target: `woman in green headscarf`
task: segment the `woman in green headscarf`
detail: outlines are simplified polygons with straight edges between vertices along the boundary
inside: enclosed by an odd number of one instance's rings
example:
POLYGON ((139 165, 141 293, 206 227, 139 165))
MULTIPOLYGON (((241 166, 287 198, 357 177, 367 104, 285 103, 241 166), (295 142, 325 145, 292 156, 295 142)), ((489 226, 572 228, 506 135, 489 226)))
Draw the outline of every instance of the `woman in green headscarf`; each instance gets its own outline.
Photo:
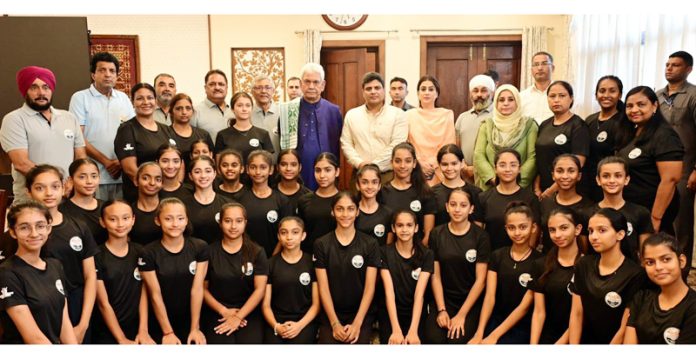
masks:
POLYGON ((536 175, 535 148, 538 126, 532 117, 522 117, 522 107, 519 90, 513 86, 507 84, 500 87, 495 91, 493 117, 488 119, 480 126, 476 141, 474 153, 475 185, 485 190, 495 185, 495 171, 494 158, 496 153, 502 149, 507 148, 515 149, 521 154, 522 160, 520 171, 520 186, 524 188, 532 184, 536 175))

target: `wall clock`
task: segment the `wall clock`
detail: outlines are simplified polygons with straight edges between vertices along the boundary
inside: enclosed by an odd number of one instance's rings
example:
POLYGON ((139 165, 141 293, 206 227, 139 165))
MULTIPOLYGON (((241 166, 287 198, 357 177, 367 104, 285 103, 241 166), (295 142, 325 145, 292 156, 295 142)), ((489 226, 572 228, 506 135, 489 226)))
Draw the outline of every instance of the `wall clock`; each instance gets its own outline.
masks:
POLYGON ((329 14, 325 15, 322 15, 323 18, 328 25, 335 29, 344 31, 345 30, 353 30, 357 28, 362 25, 365 21, 368 15, 357 15, 335 14, 329 14))

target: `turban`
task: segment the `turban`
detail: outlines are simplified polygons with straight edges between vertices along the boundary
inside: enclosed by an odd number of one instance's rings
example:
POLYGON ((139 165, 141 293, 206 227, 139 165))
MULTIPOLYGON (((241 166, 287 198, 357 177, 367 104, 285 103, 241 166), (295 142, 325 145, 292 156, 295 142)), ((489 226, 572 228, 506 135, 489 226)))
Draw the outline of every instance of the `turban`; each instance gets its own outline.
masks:
POLYGON ((46 68, 35 66, 29 66, 23 68, 18 71, 16 77, 18 88, 22 96, 26 95, 27 91, 36 79, 40 79, 46 83, 53 92, 56 85, 56 80, 55 76, 52 71, 46 68))
POLYGON ((494 92, 495 90, 495 84, 492 78, 486 75, 476 75, 470 80, 469 84, 469 88, 470 90, 477 87, 482 86, 487 87, 490 92, 494 92))

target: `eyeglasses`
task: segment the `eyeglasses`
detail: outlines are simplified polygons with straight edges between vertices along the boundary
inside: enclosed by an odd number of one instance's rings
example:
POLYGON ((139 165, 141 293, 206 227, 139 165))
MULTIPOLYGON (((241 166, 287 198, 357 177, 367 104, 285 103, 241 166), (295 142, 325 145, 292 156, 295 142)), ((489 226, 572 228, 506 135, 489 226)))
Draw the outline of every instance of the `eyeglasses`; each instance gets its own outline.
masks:
POLYGON ((253 90, 260 91, 264 90, 269 91, 273 90, 274 88, 271 86, 255 86, 254 85, 253 90))
POLYGON ((536 62, 532 63, 532 67, 538 67, 552 65, 552 62, 544 61, 542 62, 536 62))
POLYGON ((46 222, 39 222, 33 226, 30 224, 22 224, 16 227, 15 230, 18 234, 27 235, 31 234, 33 229, 38 233, 44 233, 48 230, 49 226, 50 225, 46 222))

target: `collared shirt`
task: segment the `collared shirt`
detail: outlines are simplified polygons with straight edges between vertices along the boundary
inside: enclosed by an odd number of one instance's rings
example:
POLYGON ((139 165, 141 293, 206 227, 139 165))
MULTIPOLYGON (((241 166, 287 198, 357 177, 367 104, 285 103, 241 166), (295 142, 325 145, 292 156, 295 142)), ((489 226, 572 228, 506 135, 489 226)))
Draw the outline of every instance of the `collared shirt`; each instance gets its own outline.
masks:
POLYGON ((686 81, 677 91, 670 96, 668 87, 659 90, 657 93, 660 104, 660 110, 667 121, 679 135, 685 150, 683 171, 687 176, 683 178, 688 178, 688 174, 695 170, 694 166, 696 163, 696 86, 686 81))
POLYGON ((229 105, 225 103, 224 105, 224 109, 220 109, 220 107, 206 98, 202 102, 195 106, 194 114, 191 120, 191 125, 206 130, 210 135, 214 142, 218 132, 229 127, 229 119, 235 117, 229 105))
POLYGON ((553 112, 549 109, 546 89, 542 90, 537 89, 535 84, 520 92, 520 96, 522 104, 522 116, 532 117, 539 125, 547 119, 553 116, 553 112))
POLYGON ((344 121, 344 126, 341 136, 341 147, 347 160, 354 168, 363 162, 370 162, 376 164, 383 173, 391 169, 391 151, 399 143, 406 141, 408 134, 408 125, 404 112, 399 108, 389 105, 384 105, 377 114, 373 114, 368 111, 365 104, 347 111, 344 121))
POLYGON ((492 104, 488 108, 481 110, 479 113, 475 113, 473 108, 459 115, 455 123, 455 130, 456 136, 460 143, 460 147, 464 155, 464 160, 468 166, 473 165, 474 149, 476 140, 480 126, 484 121, 492 116, 493 105, 492 104))
MULTIPOLYGON (((85 147, 84 138, 77 119, 72 113, 51 107, 51 119, 50 123, 40 112, 32 109, 25 103, 22 107, 9 113, 4 117, 0 131, 0 143, 6 152, 21 149, 28 150, 28 159, 37 164, 47 163, 62 169, 66 175, 70 165, 74 159, 74 148, 85 147)), ((16 198, 25 198, 25 177, 15 169, 13 164, 12 175, 14 180, 13 189, 16 198)))
MULTIPOLYGON (((72 96, 68 110, 76 116, 80 125, 84 127, 84 134, 85 140, 105 156, 110 159, 116 159, 114 148, 114 141, 119 126, 124 122, 135 116, 133 105, 126 94, 114 89, 108 97, 100 93, 92 84, 89 88, 77 92, 72 96)), ((122 183, 121 178, 113 179, 102 164, 98 163, 100 174, 100 184, 107 184, 122 183)))
POLYGON ((269 108, 266 112, 260 106, 253 106, 251 121, 254 126, 264 129, 268 132, 272 142, 275 151, 274 156, 277 158, 278 153, 280 152, 279 129, 279 122, 280 112, 277 104, 272 102, 269 108))
POLYGON ((158 107, 157 107, 154 112, 153 114, 156 121, 165 125, 169 126, 173 123, 171 123, 170 115, 168 112, 164 112, 162 108, 158 107))
MULTIPOLYGON (((404 102, 404 105, 400 109, 404 111, 404 112, 410 109, 414 108, 415 107, 406 102, 404 102)), ((389 104, 392 106, 394 106, 393 102, 393 101, 389 104)), ((395 105, 396 108, 400 108, 398 107, 396 107, 395 105)))

